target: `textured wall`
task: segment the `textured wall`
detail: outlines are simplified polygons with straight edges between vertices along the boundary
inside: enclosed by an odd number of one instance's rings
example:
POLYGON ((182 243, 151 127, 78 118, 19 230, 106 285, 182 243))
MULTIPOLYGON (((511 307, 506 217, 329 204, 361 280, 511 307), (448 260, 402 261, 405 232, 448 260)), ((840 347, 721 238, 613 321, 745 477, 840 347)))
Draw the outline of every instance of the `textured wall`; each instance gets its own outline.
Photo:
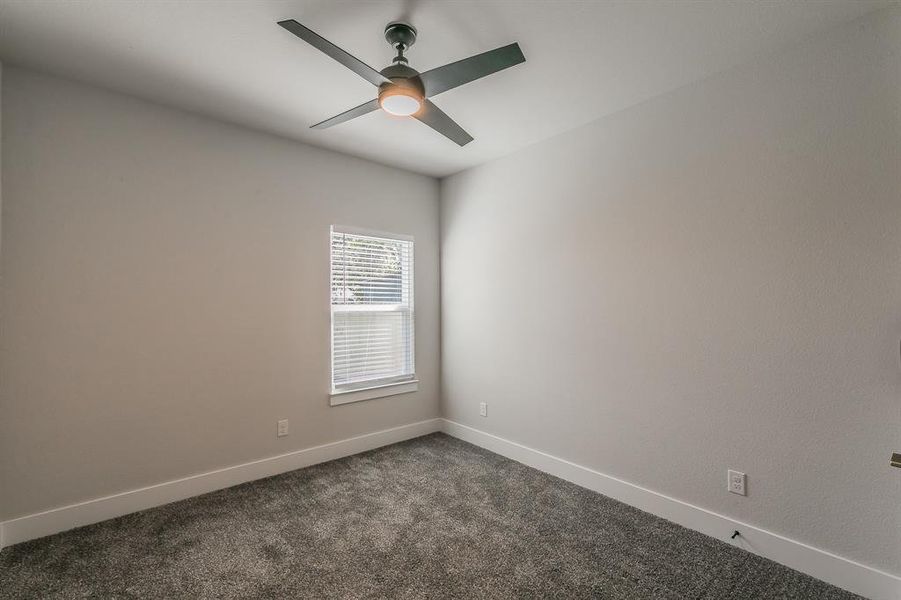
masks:
MULTIPOLYGON (((2 265, 2 215, 3 211, 2 198, 2 143, 0 143, 0 265, 2 265)), ((2 140, 2 102, 3 64, 0 62, 0 140, 2 140)), ((0 338, 2 338, 2 316, 3 312, 2 299, 2 293, 0 293, 0 338)), ((5 485, 2 471, 0 471, 0 488, 5 485)), ((2 290, 3 275, 2 268, 0 268, 0 290, 2 290)), ((0 497, 0 515, 3 515, 3 501, 0 497)), ((2 397, 0 397, 0 413, 2 413, 2 397)), ((0 540, 1 545, 3 540, 0 540)))
POLYGON ((901 572, 901 472, 888 466, 891 449, 901 447, 901 62, 901 8, 878 13, 779 53, 682 89, 444 181, 442 189, 442 297, 443 413, 452 419, 896 574, 901 572), (748 497, 732 495, 725 490, 728 467, 748 472, 748 497), (478 417, 478 402, 489 403, 488 418, 478 417))
POLYGON ((3 332, 0 348, 0 517, 11 517, 437 416, 438 412, 438 185, 434 180, 178 112, 127 97, 9 67, 3 75, 3 256, 3 332), (333 222, 416 236, 416 342, 420 392, 337 407, 329 407, 329 227, 333 222), (276 439, 276 419, 291 419, 291 435, 276 439))

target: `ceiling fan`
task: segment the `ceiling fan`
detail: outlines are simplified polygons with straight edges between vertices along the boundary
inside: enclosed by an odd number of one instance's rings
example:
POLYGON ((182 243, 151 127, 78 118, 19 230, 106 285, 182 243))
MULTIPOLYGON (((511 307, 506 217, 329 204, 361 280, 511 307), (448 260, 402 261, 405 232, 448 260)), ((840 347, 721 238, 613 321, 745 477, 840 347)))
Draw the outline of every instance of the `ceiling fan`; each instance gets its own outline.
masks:
POLYGON ((474 138, 429 99, 441 93, 523 62, 525 58, 518 44, 514 43, 464 59, 421 73, 410 67, 404 53, 416 42, 417 30, 411 24, 399 21, 389 23, 385 29, 385 38, 397 52, 390 66, 377 71, 293 19, 277 22, 282 27, 342 64, 379 88, 377 98, 316 124, 311 128, 322 129, 339 124, 381 108, 391 114, 399 116, 412 116, 463 147, 474 138))

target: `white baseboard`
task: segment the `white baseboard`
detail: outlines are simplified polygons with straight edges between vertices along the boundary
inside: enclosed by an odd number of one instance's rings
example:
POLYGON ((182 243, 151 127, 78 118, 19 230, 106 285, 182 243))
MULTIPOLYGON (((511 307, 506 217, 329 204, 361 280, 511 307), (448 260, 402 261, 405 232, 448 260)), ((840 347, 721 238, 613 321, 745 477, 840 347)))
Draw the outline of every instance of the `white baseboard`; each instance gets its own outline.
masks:
POLYGON ((666 519, 762 556, 836 586, 874 600, 901 600, 901 578, 799 542, 681 501, 571 462, 505 439, 443 418, 443 432, 506 457, 666 519), (742 535, 733 541, 730 537, 736 528, 742 535))
POLYGON ((251 481, 351 455, 435 432, 441 430, 441 419, 436 418, 380 431, 208 472, 16 518, 0 523, 0 548, 44 536, 173 502, 251 481))

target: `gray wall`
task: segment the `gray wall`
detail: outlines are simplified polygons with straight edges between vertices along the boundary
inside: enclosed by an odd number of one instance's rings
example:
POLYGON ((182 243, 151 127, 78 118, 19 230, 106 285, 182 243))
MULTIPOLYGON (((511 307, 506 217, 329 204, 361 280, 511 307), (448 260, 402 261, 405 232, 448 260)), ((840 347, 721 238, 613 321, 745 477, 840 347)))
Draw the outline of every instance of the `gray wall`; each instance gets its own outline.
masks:
MULTIPOLYGON (((2 215, 3 211, 2 194, 3 187, 2 184, 2 143, 0 143, 0 266, 2 266, 2 215)), ((2 140, 2 101, 3 65, 0 61, 0 140, 2 140)), ((2 316, 3 312, 2 299, 2 292, 0 292, 0 337, 2 337, 2 316)), ((2 268, 0 268, 0 290, 2 290, 3 275, 2 268)), ((0 488, 4 485, 3 473, 0 470, 0 488)), ((0 498, 0 518, 2 518, 3 510, 2 498, 0 498)), ((2 396, 0 396, 0 415, 2 415, 2 396)), ((4 540, 0 539, 0 547, 4 540)), ((0 538, 2 537, 2 532, 0 532, 0 538)))
POLYGON ((2 334, 0 351, 0 518, 7 518, 438 416, 438 185, 435 180, 208 120, 93 88, 8 67, 3 74, 2 334), (333 222, 416 236, 416 345, 420 392, 337 407, 327 404, 329 347, 328 234, 333 222), (291 435, 276 439, 276 420, 290 418, 291 435))
POLYGON ((896 574, 901 572, 901 473, 887 465, 891 451, 901 446, 901 55, 901 9, 876 14, 798 46, 656 99, 442 182, 442 293, 443 411, 446 417, 896 574), (728 467, 748 472, 748 497, 732 495, 725 490, 728 467), (478 417, 478 403, 488 402, 488 418, 478 417))

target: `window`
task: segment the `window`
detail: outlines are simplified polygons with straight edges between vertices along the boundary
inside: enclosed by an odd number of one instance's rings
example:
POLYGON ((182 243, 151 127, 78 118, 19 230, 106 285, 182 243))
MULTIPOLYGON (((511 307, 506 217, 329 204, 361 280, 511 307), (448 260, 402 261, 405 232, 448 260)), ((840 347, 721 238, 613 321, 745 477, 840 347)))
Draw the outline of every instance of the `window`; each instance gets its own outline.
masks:
POLYGON ((331 232, 331 296, 332 352, 331 370, 332 404, 337 404, 415 390, 414 347, 413 258, 413 240, 409 237, 332 226, 331 232))

